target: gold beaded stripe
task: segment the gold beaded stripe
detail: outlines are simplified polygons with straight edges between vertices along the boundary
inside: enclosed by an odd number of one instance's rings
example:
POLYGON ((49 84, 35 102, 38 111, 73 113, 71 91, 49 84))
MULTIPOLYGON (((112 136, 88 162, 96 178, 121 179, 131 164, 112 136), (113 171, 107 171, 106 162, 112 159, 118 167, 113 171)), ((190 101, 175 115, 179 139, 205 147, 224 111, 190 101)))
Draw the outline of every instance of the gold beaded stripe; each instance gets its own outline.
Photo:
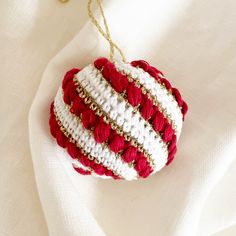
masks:
MULTIPOLYGON (((112 94, 116 94, 119 98, 125 101, 125 103, 133 108, 134 112, 139 112, 140 114, 140 104, 135 107, 129 104, 129 102, 127 98, 127 93, 125 91, 121 93, 116 92, 114 88, 104 79, 104 80, 110 87, 112 91, 112 94)), ((151 126, 156 135, 155 136, 162 140, 162 138, 160 132, 154 130, 156 129, 153 128, 153 124, 148 122, 148 120, 146 120, 141 116, 142 117, 145 123, 145 127, 147 127, 149 125, 151 126)), ((93 65, 92 66, 95 71, 96 71, 97 75, 99 75, 103 78, 102 72, 99 70, 93 65)), ((142 88, 140 84, 134 84, 139 88, 141 88, 143 94, 147 94, 148 95, 148 93, 143 91, 145 89, 144 87, 142 88)), ((166 143, 162 141, 162 147, 166 149, 167 149, 167 147, 166 143)), ((129 82, 133 82, 134 80, 130 77, 128 75, 128 78, 129 82)), ((166 109, 162 109, 165 111, 167 117, 166 109)), ((150 95, 149 97, 149 99, 151 99, 150 95)), ((175 128, 174 131, 176 132, 175 128)))
MULTIPOLYGON (((169 124, 171 124, 174 130, 176 135, 177 135, 177 126, 175 122, 167 112, 167 109, 163 107, 159 101, 157 100, 156 96, 152 95, 151 91, 145 87, 140 82, 139 78, 137 78, 134 80, 131 76, 131 74, 126 72, 125 70, 121 69, 116 66, 116 69, 124 75, 128 77, 128 81, 130 82, 134 82, 135 86, 139 88, 141 88, 141 90, 143 94, 148 96, 148 98, 152 100, 154 105, 158 107, 158 109, 162 112, 164 116, 168 121, 169 124)), ((165 85, 158 82, 154 79, 157 84, 161 87, 161 89, 165 90, 168 96, 171 96, 172 100, 172 102, 176 102, 176 101, 173 95, 166 89, 165 85)), ((176 107, 177 109, 181 109, 177 106, 176 107)), ((144 71, 145 72, 142 68, 138 67, 144 71)), ((150 77, 152 77, 151 74, 150 77)))
MULTIPOLYGON (((111 128, 117 132, 117 134, 122 135, 126 141, 130 141, 133 146, 138 148, 139 151, 143 153, 153 170, 155 170, 155 165, 152 156, 144 149, 143 145, 139 144, 136 138, 132 137, 130 133, 131 132, 125 132, 117 125, 115 121, 111 119, 95 101, 85 90, 79 82, 74 78, 74 81, 77 86, 77 90, 79 95, 82 99, 84 99, 85 104, 89 105, 89 106, 95 113, 97 115, 101 117, 102 116, 105 123, 110 124, 111 128)), ((133 167, 134 164, 134 161, 130 163, 133 167)))
MULTIPOLYGON (((58 95, 58 94, 56 95, 56 99, 60 99, 64 106, 70 116, 77 121, 78 125, 80 122, 81 126, 82 124, 81 118, 70 112, 70 109, 73 104, 69 105, 66 104, 63 100, 63 89, 60 87, 58 91, 60 95, 60 98, 57 97, 58 95)), ((119 154, 115 154, 115 156, 116 160, 120 160, 123 166, 124 164, 125 168, 128 167, 128 169, 134 171, 136 175, 135 178, 137 178, 137 172, 133 167, 133 163, 128 163, 124 162, 120 155, 119 154)), ((107 143, 103 142, 105 143, 99 143, 99 144, 102 148, 106 148, 107 150, 111 150, 110 149, 107 143)), ((93 132, 91 130, 85 129, 87 134, 92 138, 93 136, 93 132)), ((60 110, 60 115, 62 115, 61 112, 60 110)), ((108 169, 111 170, 115 173, 112 169, 108 169)), ((122 178, 127 178, 125 177, 124 177, 122 178)), ((119 175, 118 173, 117 175, 119 175)))
MULTIPOLYGON (((93 161, 93 159, 96 164, 102 164, 97 158, 93 156, 89 153, 84 150, 82 146, 77 143, 76 141, 67 130, 63 125, 62 122, 59 117, 56 110, 55 111, 55 106, 54 109, 53 108, 55 118, 58 124, 60 129, 63 133, 69 140, 72 143, 76 144, 76 146, 80 149, 82 154, 86 155, 89 160, 93 161)), ((122 179, 125 179, 115 171, 108 167, 104 167, 107 168, 109 170, 111 170, 114 174, 118 176, 122 179)), ((90 168, 93 173, 94 171, 90 168)), ((79 119, 78 116, 77 119, 79 119)), ((77 158, 78 160, 80 159, 78 158, 77 158)))

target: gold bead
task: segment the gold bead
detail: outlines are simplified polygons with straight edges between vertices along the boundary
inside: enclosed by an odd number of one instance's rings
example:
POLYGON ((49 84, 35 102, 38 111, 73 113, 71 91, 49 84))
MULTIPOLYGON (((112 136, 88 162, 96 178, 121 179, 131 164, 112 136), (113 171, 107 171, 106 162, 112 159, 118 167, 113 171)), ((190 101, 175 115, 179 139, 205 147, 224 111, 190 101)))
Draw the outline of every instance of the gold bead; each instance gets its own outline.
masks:
POLYGON ((105 123, 109 124, 109 120, 107 116, 104 116, 103 119, 105 123))
POLYGON ((95 104, 92 102, 90 106, 91 110, 95 111, 97 108, 96 104, 95 104))
POLYGON ((79 95, 81 98, 85 98, 86 95, 84 91, 81 91, 79 94, 79 95))
POLYGON ((124 137, 126 141, 130 141, 130 136, 128 134, 124 134, 124 137))
POLYGON ((85 103, 86 104, 87 104, 91 103, 91 98, 89 97, 85 97, 84 101, 85 103))

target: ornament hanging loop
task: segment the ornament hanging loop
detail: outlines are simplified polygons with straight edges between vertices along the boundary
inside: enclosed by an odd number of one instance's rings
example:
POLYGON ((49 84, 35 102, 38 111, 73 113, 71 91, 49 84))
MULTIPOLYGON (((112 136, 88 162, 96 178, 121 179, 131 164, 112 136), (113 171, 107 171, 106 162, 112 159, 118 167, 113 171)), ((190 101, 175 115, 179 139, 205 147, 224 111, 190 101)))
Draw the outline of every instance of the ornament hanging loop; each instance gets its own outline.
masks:
POLYGON ((124 55, 120 48, 114 43, 111 37, 109 29, 107 23, 105 15, 102 7, 101 2, 100 0, 96 0, 97 3, 102 17, 103 18, 103 22, 105 27, 105 32, 99 24, 93 13, 91 8, 92 2, 92 0, 88 0, 88 4, 87 6, 88 10, 88 14, 92 22, 101 34, 108 42, 110 46, 110 60, 114 61, 114 57, 115 49, 118 51, 123 61, 125 62, 126 60, 124 55))

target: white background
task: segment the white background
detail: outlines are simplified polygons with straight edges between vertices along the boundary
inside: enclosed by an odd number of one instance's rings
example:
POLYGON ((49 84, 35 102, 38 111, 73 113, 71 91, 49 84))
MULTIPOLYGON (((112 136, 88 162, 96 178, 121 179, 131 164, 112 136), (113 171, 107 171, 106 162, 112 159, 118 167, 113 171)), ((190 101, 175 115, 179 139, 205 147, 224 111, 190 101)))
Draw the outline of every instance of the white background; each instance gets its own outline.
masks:
POLYGON ((128 60, 145 59, 162 70, 175 86, 179 88, 190 108, 187 116, 174 163, 164 170, 147 180, 127 183, 101 180, 77 175, 72 169, 69 160, 63 151, 55 145, 48 132, 48 109, 65 71, 75 66, 82 67, 91 62, 95 57, 108 55, 108 47, 91 24, 87 22, 86 1, 71 0, 68 4, 61 4, 54 0, 42 1, 32 0, 20 1, 0 1, 0 56, 1 60, 0 99, 1 110, 0 117, 0 139, 1 143, 0 176, 0 236, 29 235, 114 235, 202 236, 207 235, 227 236, 236 235, 236 109, 236 2, 232 0, 187 0, 111 1, 104 6, 113 37, 123 50, 128 60), (42 82, 30 113, 30 124, 28 129, 28 116, 30 107, 40 82, 42 82))

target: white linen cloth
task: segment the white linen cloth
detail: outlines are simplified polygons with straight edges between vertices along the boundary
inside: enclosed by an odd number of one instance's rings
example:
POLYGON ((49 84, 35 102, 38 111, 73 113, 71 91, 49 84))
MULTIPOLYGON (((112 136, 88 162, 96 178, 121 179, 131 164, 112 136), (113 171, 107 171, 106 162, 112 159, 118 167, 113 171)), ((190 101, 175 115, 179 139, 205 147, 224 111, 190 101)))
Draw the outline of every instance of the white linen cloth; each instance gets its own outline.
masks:
MULTIPOLYGON (((145 59, 161 70, 182 93, 189 106, 189 111, 186 118, 175 161, 168 167, 146 180, 129 182, 96 179, 92 177, 78 175, 73 169, 68 157, 62 149, 58 147, 49 133, 48 121, 50 104, 62 79, 65 72, 73 67, 83 67, 99 56, 108 56, 108 46, 90 22, 85 23, 85 14, 78 18, 82 21, 76 30, 73 25, 77 23, 73 17, 60 25, 64 21, 58 17, 57 10, 64 11, 55 3, 50 3, 48 12, 34 13, 39 6, 29 3, 24 13, 50 18, 52 28, 44 33, 55 30, 57 36, 36 33, 40 39, 39 48, 30 47, 21 32, 15 33, 13 28, 4 26, 6 37, 16 38, 20 47, 19 40, 23 40, 28 50, 28 59, 24 60, 25 50, 15 53, 16 60, 4 62, 3 78, 8 71, 14 78, 11 84, 1 78, 1 104, 4 111, 1 115, 2 131, 1 135, 3 162, 1 185, 3 192, 1 199, 2 208, 0 215, 3 225, 1 235, 55 235, 60 236, 89 235, 153 235, 170 236, 209 235, 228 236, 236 234, 236 159, 236 112, 235 108, 236 90, 236 33, 235 29, 236 15, 236 3, 232 0, 221 1, 217 0, 207 1, 201 0, 139 1, 110 1, 104 8, 114 41, 122 48, 129 61, 136 59, 145 59), (24 148, 28 145, 24 127, 25 116, 37 84, 25 79, 24 73, 33 81, 35 72, 36 77, 40 77, 37 66, 42 70, 49 55, 55 53, 54 40, 58 49, 69 40, 67 32, 72 35, 78 29, 77 35, 49 63, 42 77, 40 85, 29 114, 29 140, 35 176, 41 205, 37 199, 29 157, 17 159, 18 155, 29 155, 24 148), (29 53, 35 53, 42 58, 35 61, 37 65, 29 64, 33 56, 29 53), (57 16, 56 20, 51 17, 52 12, 57 16), (20 69, 21 77, 16 76, 20 69), (9 99, 6 105, 6 95, 9 99), (14 106, 9 106, 12 100, 14 106), (27 209, 27 204, 33 207, 27 209)), ((65 7, 68 15, 80 14, 79 9, 75 10, 75 2, 65 7)), ((7 57, 11 50, 1 46, 7 57)), ((84 7, 87 1, 81 1, 84 7)), ((46 10, 46 3, 41 3, 46 10)), ((21 5, 15 1, 16 7, 21 5)), ((31 42, 39 39, 35 37, 31 42)))

